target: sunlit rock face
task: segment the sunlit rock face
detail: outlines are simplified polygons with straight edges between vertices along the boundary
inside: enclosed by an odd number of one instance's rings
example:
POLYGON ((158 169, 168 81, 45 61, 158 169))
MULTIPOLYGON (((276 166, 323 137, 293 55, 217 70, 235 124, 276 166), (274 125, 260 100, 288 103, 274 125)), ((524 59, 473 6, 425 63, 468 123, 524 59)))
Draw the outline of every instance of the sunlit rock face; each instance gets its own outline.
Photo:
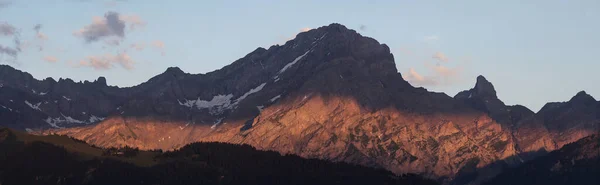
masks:
MULTIPOLYGON (((523 153, 545 147, 550 151, 556 148, 555 140, 543 120, 532 125, 525 121, 535 118, 533 112, 522 106, 507 106, 498 99, 492 84, 483 77, 479 77, 474 89, 460 93, 454 98, 442 93, 429 92, 425 89, 413 87, 397 72, 395 59, 387 46, 338 24, 332 24, 301 33, 284 45, 257 49, 219 70, 205 74, 188 74, 177 68, 171 68, 142 84, 128 88, 121 88, 101 86, 103 96, 114 95, 101 122, 95 124, 66 126, 60 123, 56 126, 70 128, 33 131, 42 134, 56 133, 69 135, 98 146, 106 147, 126 145, 143 149, 175 149, 194 141, 212 141, 249 144, 260 149, 291 153, 310 158, 318 158, 384 168, 397 173, 419 173, 449 184, 478 183, 497 174, 506 167, 520 164, 523 153)), ((63 117, 53 116, 51 120, 82 119, 65 113, 63 117)), ((45 128, 55 127, 42 116, 39 123, 45 128)), ((30 101, 32 105, 22 104, 33 111, 37 101, 30 101)), ((17 122, 25 120, 16 115, 17 122)), ((85 103, 89 107, 95 104, 85 103)))
POLYGON ((442 93, 433 93, 421 88, 416 88, 407 83, 397 71, 393 56, 388 47, 338 24, 333 24, 300 34, 282 46, 274 46, 268 49, 260 48, 220 70, 203 75, 189 75, 174 67, 134 89, 144 86, 146 90, 144 94, 132 97, 123 103, 117 112, 99 124, 91 126, 48 131, 73 136, 99 146, 133 146, 145 149, 174 149, 194 141, 213 141, 250 144, 260 149, 296 154, 309 158, 319 158, 385 168, 397 173, 421 173, 445 182, 451 182, 456 174, 475 170, 506 159, 505 164, 517 153, 512 135, 484 112, 475 109, 442 93))
POLYGON ((583 91, 579 92, 570 100, 566 102, 555 102, 546 104, 538 113, 535 113, 525 107, 519 105, 507 106, 496 96, 496 92, 491 82, 487 80, 482 76, 478 76, 475 88, 458 93, 454 98, 464 102, 473 108, 487 113, 497 122, 501 124, 512 133, 512 137, 516 142, 516 148, 518 151, 520 160, 525 161, 546 153, 560 148, 566 144, 573 142, 597 132, 600 125, 600 116, 598 108, 599 103, 591 96, 583 91))

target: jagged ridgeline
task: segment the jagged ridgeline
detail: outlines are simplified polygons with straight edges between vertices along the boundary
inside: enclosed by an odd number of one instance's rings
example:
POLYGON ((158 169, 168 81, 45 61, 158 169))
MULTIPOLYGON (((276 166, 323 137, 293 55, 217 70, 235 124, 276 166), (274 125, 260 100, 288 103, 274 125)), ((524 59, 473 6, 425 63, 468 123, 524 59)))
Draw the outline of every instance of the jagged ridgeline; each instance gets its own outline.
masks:
POLYGON ((600 135, 596 134, 582 139, 576 142, 566 145, 562 148, 552 152, 545 156, 537 158, 518 167, 513 169, 507 170, 501 174, 487 182, 483 185, 504 185, 508 184, 515 185, 564 185, 568 184, 587 185, 595 185, 600 184, 600 150, 600 135))
POLYGON ((250 145, 260 150, 270 150, 299 156, 387 169, 396 174, 417 173, 447 184, 477 184, 523 162, 545 154, 593 133, 600 127, 600 103, 583 91, 566 102, 549 103, 536 113, 523 106, 504 104, 497 95, 492 83, 482 76, 478 77, 474 88, 460 93, 453 97, 412 86, 398 72, 396 66, 404 64, 395 60, 388 46, 337 23, 300 33, 283 45, 257 49, 221 69, 204 74, 189 74, 178 68, 173 67, 137 86, 125 88, 107 86, 104 77, 92 82, 74 82, 68 79, 52 80, 36 80, 28 74, 7 66, 0 66, 0 124, 38 134, 54 134, 67 135, 104 148, 128 146, 145 150, 174 150, 194 142, 219 142, 250 145))
POLYGON ((237 184, 241 185, 260 184, 279 184, 283 185, 296 184, 300 185, 311 184, 362 184, 434 185, 436 183, 416 175, 408 174, 398 176, 382 169, 375 169, 342 163, 336 163, 312 159, 306 159, 293 155, 287 155, 283 156, 276 152, 259 151, 248 145, 240 145, 220 143, 196 143, 185 146, 178 150, 164 153, 160 151, 141 151, 131 148, 115 148, 103 149, 88 145, 82 141, 74 140, 65 136, 35 136, 4 128, 0 128, 0 185, 69 184, 103 185, 166 184, 172 185, 179 184, 237 184))

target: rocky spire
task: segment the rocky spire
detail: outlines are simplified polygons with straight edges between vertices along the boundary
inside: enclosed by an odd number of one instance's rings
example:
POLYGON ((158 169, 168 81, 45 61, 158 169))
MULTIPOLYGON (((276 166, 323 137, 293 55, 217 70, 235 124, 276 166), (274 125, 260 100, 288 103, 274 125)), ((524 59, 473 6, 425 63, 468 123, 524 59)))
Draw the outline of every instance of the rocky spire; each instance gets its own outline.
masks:
POLYGON ((473 90, 474 90, 473 94, 474 93, 480 96, 484 97, 488 97, 497 99, 497 97, 495 89, 492 83, 487 80, 484 76, 480 75, 477 77, 477 81, 475 86, 473 90))
POLYGON ((580 91, 573 97, 569 100, 569 102, 576 103, 586 103, 584 104, 591 103, 595 103, 596 101, 596 99, 590 95, 588 94, 584 91, 580 91))

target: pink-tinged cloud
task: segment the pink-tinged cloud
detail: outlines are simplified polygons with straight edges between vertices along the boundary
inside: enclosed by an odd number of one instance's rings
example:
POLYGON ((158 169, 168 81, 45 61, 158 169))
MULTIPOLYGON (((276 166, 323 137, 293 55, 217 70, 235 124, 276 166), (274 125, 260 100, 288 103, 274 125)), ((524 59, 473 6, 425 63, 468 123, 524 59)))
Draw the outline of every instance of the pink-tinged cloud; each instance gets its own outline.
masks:
POLYGON ((160 41, 161 40, 157 40, 153 42, 153 46, 158 48, 160 49, 164 49, 165 47, 165 46, 164 42, 160 41))
POLYGON ((152 45, 160 50, 162 56, 165 56, 166 54, 165 50, 163 49, 165 49, 165 45, 164 42, 160 41, 161 40, 157 40, 153 42, 152 45))
POLYGON ((432 57, 433 58, 443 62, 447 62, 449 61, 448 57, 444 54, 440 52, 435 53, 432 57))
POLYGON ((48 36, 45 34, 41 32, 37 33, 36 37, 41 40, 48 40, 48 36))
POLYGON ((76 66, 77 67, 90 67, 96 70, 107 70, 112 69, 117 65, 127 70, 133 70, 136 62, 127 54, 126 53, 123 53, 115 55, 110 54, 106 54, 102 56, 89 56, 85 59, 80 61, 76 66))
POLYGON ((58 61, 57 57, 53 56, 47 56, 43 57, 44 60, 51 63, 56 63, 58 61))
POLYGON ((126 27, 129 27, 129 30, 133 30, 136 28, 145 26, 147 24, 139 16, 135 15, 121 15, 116 12, 109 11, 102 17, 97 16, 92 18, 92 23, 74 32, 73 34, 78 37, 82 37, 86 42, 90 43, 98 41, 105 38, 113 37, 124 38, 126 31, 126 27))
POLYGON ((451 68, 439 64, 435 65, 425 62, 424 64, 427 70, 425 74, 419 73, 412 68, 410 68, 408 72, 403 74, 406 80, 413 85, 418 86, 439 86, 450 85, 455 83, 461 80, 463 68, 459 66, 451 68))
POLYGON ((420 74, 415 70, 412 68, 410 68, 408 73, 405 73, 404 77, 405 79, 406 80, 413 85, 418 86, 425 86, 438 85, 438 83, 435 79, 430 77, 426 77, 420 74))
POLYGON ((143 51, 145 48, 146 44, 143 42, 139 42, 141 43, 134 43, 130 45, 130 48, 134 49, 138 51, 143 51))
POLYGON ((130 30, 133 30, 137 28, 145 27, 147 24, 140 16, 136 15, 122 15, 118 18, 126 23, 130 30))
POLYGON ((40 24, 36 24, 33 29, 36 33, 36 37, 41 40, 46 41, 44 40, 48 40, 48 36, 46 35, 42 32, 41 31, 42 25, 40 24))
POLYGON ((449 59, 448 58, 445 54, 441 52, 436 52, 438 53, 433 54, 432 58, 436 59, 443 62, 448 62, 449 59))
POLYGON ((457 76, 459 73, 460 72, 460 68, 456 68, 452 69, 441 65, 435 65, 437 66, 433 66, 433 70, 435 71, 437 75, 444 77, 450 77, 457 76))
MULTIPOLYGON (((298 33, 293 34, 295 35, 287 36, 279 36, 279 37, 276 42, 272 44, 283 44, 288 41, 295 39, 295 37, 296 37, 298 33)), ((312 28, 306 27, 305 28, 301 28, 299 31, 299 33, 306 32, 312 30, 312 28)))

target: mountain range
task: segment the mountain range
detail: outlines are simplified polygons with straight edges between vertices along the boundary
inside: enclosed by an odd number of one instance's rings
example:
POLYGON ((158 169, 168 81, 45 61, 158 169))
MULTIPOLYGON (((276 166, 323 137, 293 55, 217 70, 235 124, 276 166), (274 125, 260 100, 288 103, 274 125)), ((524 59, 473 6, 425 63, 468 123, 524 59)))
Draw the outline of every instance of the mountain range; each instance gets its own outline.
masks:
POLYGON ((573 143, 567 144, 562 148, 552 152, 547 155, 537 158, 515 168, 511 169, 484 183, 487 185, 500 185, 504 184, 521 185, 551 185, 574 184, 596 184, 600 183, 600 178, 598 175, 600 172, 600 136, 597 132, 597 134, 583 138, 573 143))
POLYGON ((54 79, 36 80, 29 74, 5 65, 0 66, 0 125, 41 135, 67 135, 100 147, 133 147, 145 150, 175 150, 194 142, 220 142, 250 145, 260 150, 268 150, 337 162, 345 162, 389 170, 396 174, 411 173, 420 174, 446 184, 478 184, 499 174, 597 132, 600 126, 600 103, 582 90, 568 101, 548 103, 536 113, 521 105, 505 105, 497 96, 493 84, 482 76, 477 77, 474 88, 459 93, 453 97, 410 85, 396 69, 396 64, 388 46, 337 23, 298 34, 286 44, 257 49, 221 69, 204 74, 188 74, 177 68, 169 68, 164 72, 137 86, 122 88, 107 85, 103 76, 92 82, 75 82, 69 79, 54 79))

